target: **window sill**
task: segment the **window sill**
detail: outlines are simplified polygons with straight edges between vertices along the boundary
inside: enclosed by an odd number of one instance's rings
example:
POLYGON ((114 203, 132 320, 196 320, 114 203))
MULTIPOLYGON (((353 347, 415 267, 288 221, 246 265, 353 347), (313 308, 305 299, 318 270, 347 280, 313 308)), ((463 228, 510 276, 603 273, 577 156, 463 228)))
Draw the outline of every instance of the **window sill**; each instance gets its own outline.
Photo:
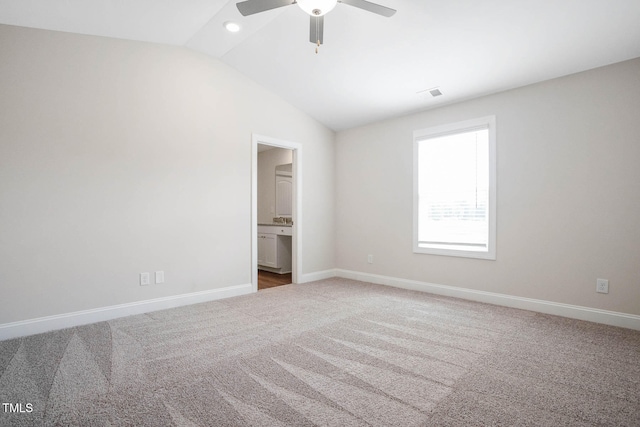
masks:
POLYGON ((433 247, 418 246, 414 246, 413 253, 420 254, 426 254, 443 256, 447 256, 469 258, 489 260, 495 261, 496 259, 495 251, 489 251, 485 249, 481 249, 469 247, 462 247, 459 249, 449 249, 433 247))

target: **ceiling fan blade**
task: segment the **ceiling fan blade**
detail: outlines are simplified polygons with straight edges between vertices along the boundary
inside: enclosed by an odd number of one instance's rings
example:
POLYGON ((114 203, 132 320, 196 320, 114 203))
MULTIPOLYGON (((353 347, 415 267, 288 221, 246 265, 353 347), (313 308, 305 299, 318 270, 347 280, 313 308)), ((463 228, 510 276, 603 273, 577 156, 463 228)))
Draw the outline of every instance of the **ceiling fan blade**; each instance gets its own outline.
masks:
POLYGON ((273 9, 290 5, 296 3, 296 0, 245 0, 247 1, 240 2, 236 4, 239 11, 243 16, 247 16, 262 12, 273 9))
POLYGON ((324 16, 310 16, 310 42, 316 44, 323 44, 323 30, 324 16))
POLYGON ((396 13, 396 10, 377 4, 364 0, 338 0, 339 2, 365 10, 374 13, 387 17, 390 17, 396 13))

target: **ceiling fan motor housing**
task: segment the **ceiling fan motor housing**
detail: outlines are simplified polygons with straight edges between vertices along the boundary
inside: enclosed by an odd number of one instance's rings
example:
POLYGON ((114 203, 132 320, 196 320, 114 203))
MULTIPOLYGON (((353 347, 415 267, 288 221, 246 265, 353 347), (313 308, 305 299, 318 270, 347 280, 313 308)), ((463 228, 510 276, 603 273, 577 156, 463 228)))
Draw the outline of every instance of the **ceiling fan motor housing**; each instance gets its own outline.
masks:
POLYGON ((301 9, 307 13, 312 16, 320 16, 324 15, 332 10, 337 4, 337 0, 297 0, 297 3, 301 9))

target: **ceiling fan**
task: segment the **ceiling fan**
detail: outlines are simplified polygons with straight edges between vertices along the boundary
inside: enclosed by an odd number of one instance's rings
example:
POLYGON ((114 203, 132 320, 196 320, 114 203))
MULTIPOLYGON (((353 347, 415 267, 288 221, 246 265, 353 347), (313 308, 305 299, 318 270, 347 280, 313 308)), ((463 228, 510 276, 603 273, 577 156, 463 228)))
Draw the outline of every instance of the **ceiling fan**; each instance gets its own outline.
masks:
POLYGON ((298 4, 300 8, 310 15, 310 41, 318 46, 323 43, 323 33, 324 15, 333 9, 337 3, 342 3, 387 17, 390 17, 395 14, 396 10, 364 0, 246 0, 236 4, 237 8, 243 16, 247 16, 266 11, 294 4, 298 4))

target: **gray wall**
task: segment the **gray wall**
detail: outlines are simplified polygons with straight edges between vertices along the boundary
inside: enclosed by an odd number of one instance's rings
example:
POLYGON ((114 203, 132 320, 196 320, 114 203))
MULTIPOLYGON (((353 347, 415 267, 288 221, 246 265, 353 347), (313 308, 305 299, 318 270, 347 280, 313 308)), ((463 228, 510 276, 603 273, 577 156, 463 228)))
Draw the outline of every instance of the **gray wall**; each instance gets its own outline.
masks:
POLYGON ((602 68, 420 113, 337 133, 336 153, 336 263, 338 268, 381 275, 635 314, 640 314, 640 105, 640 58, 602 68), (412 253, 412 134, 413 130, 495 114, 497 122, 497 261, 447 257, 412 253), (595 293, 596 278, 610 279, 610 294, 604 295, 595 293), (374 254, 374 264, 367 264, 367 254, 374 254))
POLYGON ((640 227, 636 218, 640 208, 640 60, 630 61, 494 95, 338 133, 334 133, 280 99, 218 61, 187 50, 166 46, 5 26, 0 26, 0 283, 0 323, 250 283, 251 132, 304 144, 303 199, 304 235, 303 274, 339 268, 630 313, 640 314, 640 227), (412 130, 492 114, 497 116, 498 156, 498 241, 496 262, 413 254, 411 250, 412 198, 412 130), (139 287, 138 272, 165 270, 166 285, 139 287), (610 279, 610 294, 600 295, 594 292, 596 277, 610 279), (375 254, 375 264, 366 264, 366 254, 375 254))
POLYGON ((305 222, 303 241, 314 242, 302 248, 304 274, 334 268, 334 133, 221 62, 184 49, 152 44, 6 26, 0 26, 0 281, 0 323, 251 283, 251 132, 303 144, 305 159, 302 209, 305 222), (166 284, 142 287, 137 283, 139 272, 165 270, 166 284))

